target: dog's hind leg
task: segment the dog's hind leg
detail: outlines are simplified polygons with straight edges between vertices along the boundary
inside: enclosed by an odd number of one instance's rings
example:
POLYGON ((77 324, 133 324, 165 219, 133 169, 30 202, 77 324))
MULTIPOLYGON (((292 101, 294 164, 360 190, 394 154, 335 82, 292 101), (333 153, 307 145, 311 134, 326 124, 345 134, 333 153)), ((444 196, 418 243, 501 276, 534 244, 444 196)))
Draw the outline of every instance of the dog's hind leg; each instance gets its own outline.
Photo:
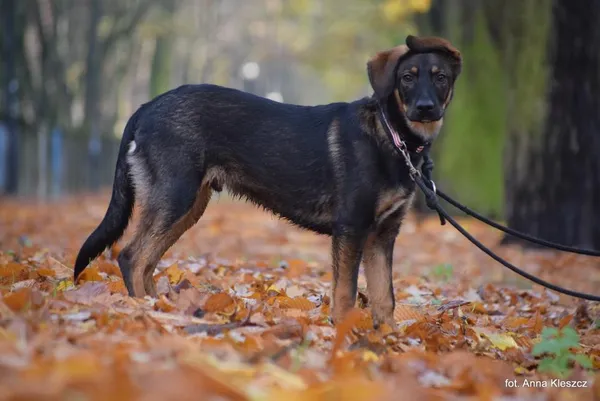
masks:
POLYGON ((158 262, 163 255, 185 232, 197 222, 204 212, 213 192, 208 185, 203 185, 197 190, 193 189, 194 182, 179 179, 177 183, 158 186, 152 189, 148 202, 142 206, 141 220, 135 235, 131 242, 124 248, 119 258, 119 263, 130 296, 142 297, 145 295, 156 296, 156 288, 153 278, 153 273, 158 262))

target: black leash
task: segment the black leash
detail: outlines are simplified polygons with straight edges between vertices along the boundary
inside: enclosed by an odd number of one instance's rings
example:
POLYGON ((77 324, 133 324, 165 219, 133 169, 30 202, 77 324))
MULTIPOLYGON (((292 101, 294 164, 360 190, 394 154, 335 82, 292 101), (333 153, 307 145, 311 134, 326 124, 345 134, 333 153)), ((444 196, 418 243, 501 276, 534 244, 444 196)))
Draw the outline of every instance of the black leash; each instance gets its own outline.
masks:
POLYGON ((436 194, 441 198, 453 206, 470 216, 484 223, 505 233, 530 242, 536 244, 561 251, 584 255, 600 257, 600 251, 571 247, 537 238, 523 233, 497 223, 461 204, 440 190, 436 190, 436 194))
MULTIPOLYGON (((597 302, 600 301, 600 296, 574 291, 552 284, 522 270, 500 257, 466 231, 458 222, 443 209, 437 201, 428 202, 428 206, 434 210, 447 221, 472 243, 489 256, 512 271, 539 285, 543 286, 554 291, 578 298, 597 302)), ((413 178, 415 182, 419 187, 426 197, 426 199, 436 199, 436 193, 429 187, 425 184, 421 175, 418 175, 413 178)), ((439 194, 439 190, 435 191, 439 194)))
POLYGON ((428 207, 438 213, 441 225, 445 225, 447 221, 472 243, 490 257, 510 270, 535 283, 551 290, 581 299, 599 302, 600 296, 574 291, 552 284, 522 270, 500 257, 466 231, 459 223, 442 208, 438 201, 437 195, 459 209, 471 216, 493 227, 506 233, 531 242, 559 250, 591 256, 600 256, 600 252, 596 251, 565 246, 536 238, 501 225, 490 220, 455 201, 447 195, 437 189, 431 177, 434 164, 426 151, 423 156, 422 174, 413 166, 407 146, 387 120, 384 109, 380 103, 378 108, 383 125, 395 145, 398 152, 404 160, 408 168, 410 177, 423 192, 428 207), (425 184, 424 177, 429 185, 425 184))

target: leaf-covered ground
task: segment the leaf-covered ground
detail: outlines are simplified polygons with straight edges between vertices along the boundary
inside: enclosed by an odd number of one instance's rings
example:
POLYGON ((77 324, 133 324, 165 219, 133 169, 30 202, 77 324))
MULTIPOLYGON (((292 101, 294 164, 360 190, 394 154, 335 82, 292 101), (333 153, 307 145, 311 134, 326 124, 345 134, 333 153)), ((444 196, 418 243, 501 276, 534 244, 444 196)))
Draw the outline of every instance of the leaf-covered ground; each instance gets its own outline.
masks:
MULTIPOLYGON (((202 220, 165 255, 155 275, 160 294, 158 299, 127 298, 115 259, 123 241, 94 262, 75 287, 72 281, 72 264, 81 243, 102 218, 109 198, 103 196, 81 196, 56 203, 40 205, 20 200, 0 200, 0 400, 10 400, 498 400, 600 400, 600 307, 532 287, 480 253, 450 227, 441 227, 436 219, 408 218, 396 244, 394 270, 397 327, 371 328, 364 278, 361 271, 357 309, 335 328, 329 321, 331 275, 328 238, 297 229, 249 205, 222 197, 213 200, 202 220), (575 384, 585 388, 563 387, 575 384)), ((572 288, 598 293, 600 286, 600 263, 592 258, 498 247, 498 234, 474 222, 463 219, 465 226, 500 254, 537 275, 572 288)))

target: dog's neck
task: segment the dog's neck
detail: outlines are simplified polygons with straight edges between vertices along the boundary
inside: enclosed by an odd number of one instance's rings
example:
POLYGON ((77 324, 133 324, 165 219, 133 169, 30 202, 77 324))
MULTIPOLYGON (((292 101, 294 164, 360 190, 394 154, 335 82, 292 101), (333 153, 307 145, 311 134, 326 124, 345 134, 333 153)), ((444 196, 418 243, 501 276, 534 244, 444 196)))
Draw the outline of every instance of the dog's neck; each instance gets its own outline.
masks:
POLYGON ((405 111, 401 109, 402 103, 399 98, 398 92, 394 90, 394 94, 388 97, 386 102, 382 102, 383 110, 391 127, 396 130, 406 145, 409 151, 415 153, 419 153, 424 147, 428 148, 437 136, 443 123, 443 119, 433 122, 425 123, 410 121, 406 116, 405 111))
MULTIPOLYGON (((387 101, 377 102, 381 110, 378 114, 381 124, 386 132, 386 137, 392 142, 392 146, 397 147, 398 144, 394 144, 393 134, 397 134, 402 142, 404 142, 409 152, 419 154, 424 150, 429 148, 432 142, 424 137, 429 137, 429 133, 420 131, 422 129, 427 129, 426 124, 410 122, 398 105, 400 104, 393 96, 389 96, 387 101), (387 131, 394 131, 393 133, 387 131)), ((436 135, 431 135, 432 139, 436 135)))

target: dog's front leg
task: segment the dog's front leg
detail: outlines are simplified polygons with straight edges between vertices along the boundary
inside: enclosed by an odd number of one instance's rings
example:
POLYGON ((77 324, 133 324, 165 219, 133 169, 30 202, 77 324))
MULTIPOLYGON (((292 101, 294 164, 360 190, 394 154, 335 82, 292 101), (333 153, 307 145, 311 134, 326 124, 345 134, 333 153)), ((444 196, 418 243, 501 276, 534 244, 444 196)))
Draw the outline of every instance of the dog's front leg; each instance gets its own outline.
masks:
POLYGON ((339 323, 348 311, 355 305, 357 289, 357 283, 359 267, 363 248, 367 235, 367 231, 347 226, 341 226, 334 230, 332 244, 333 274, 333 301, 332 316, 334 323, 339 323))
POLYGON ((393 328, 395 326, 393 314, 395 303, 393 288, 392 277, 393 250, 396 237, 399 231, 399 225, 394 225, 390 227, 385 227, 370 235, 365 246, 363 259, 368 292, 374 327, 378 328, 382 323, 386 323, 393 328))

